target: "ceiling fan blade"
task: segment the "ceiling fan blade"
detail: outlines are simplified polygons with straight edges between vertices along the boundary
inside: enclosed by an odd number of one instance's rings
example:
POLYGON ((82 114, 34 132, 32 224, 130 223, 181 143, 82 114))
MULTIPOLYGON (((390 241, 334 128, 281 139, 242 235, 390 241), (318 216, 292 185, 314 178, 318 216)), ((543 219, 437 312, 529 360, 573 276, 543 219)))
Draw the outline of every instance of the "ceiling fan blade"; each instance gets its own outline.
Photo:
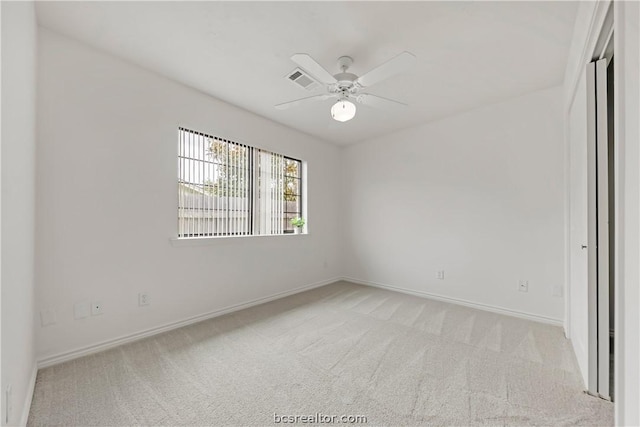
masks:
POLYGON ((375 95, 364 93, 356 96, 356 101, 364 105, 370 106, 375 108, 386 109, 399 109, 407 107, 407 104, 397 101, 385 98, 375 95))
POLYGON ((317 62, 313 58, 307 54, 295 54, 291 56, 291 60, 308 72, 314 77, 320 81, 325 84, 334 84, 338 81, 330 73, 317 62))
POLYGON ((279 110, 284 110, 313 102, 322 101, 330 98, 334 96, 330 94, 322 94, 296 100, 279 104, 274 107, 279 110))
POLYGON ((413 54, 405 51, 363 75, 356 80, 359 85, 363 87, 368 87, 388 78, 403 71, 413 64, 416 58, 413 54))

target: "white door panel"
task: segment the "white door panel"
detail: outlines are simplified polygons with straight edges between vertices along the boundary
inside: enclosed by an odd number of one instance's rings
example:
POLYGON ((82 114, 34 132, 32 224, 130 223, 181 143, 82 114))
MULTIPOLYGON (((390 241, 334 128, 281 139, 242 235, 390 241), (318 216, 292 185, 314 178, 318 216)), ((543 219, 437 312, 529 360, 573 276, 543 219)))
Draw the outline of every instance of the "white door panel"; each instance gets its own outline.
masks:
POLYGON ((610 361, 609 294, 609 193, 608 148, 607 67, 607 59, 601 59, 596 62, 596 93, 597 115, 597 141, 596 145, 597 167, 597 268, 598 333, 598 392, 601 397, 610 399, 609 380, 610 361))
POLYGON ((588 63, 587 68, 587 209, 588 281, 588 302, 589 318, 588 322, 589 334, 588 346, 589 358, 588 391, 596 396, 598 392, 598 342, 597 338, 598 328, 598 319, 597 315, 598 303, 597 283, 598 279, 597 238, 597 175, 596 171, 597 159, 596 145, 597 141, 597 111, 596 88, 596 70, 595 63, 588 63))
POLYGON ((569 112, 569 139, 570 189, 569 193, 570 201, 569 209, 570 221, 569 239, 570 269, 570 311, 569 309, 571 339, 585 385, 588 385, 588 286, 588 275, 587 250, 581 247, 587 244, 587 105, 586 98, 587 94, 586 71, 579 81, 577 91, 569 112))

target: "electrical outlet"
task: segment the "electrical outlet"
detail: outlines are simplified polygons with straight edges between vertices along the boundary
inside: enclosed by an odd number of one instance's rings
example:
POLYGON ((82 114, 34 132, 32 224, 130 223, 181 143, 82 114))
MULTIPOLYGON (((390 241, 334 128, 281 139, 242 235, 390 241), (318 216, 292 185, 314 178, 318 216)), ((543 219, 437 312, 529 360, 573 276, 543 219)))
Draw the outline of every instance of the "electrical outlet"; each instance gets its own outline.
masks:
POLYGON ((57 323, 57 315, 55 309, 45 309, 40 312, 41 324, 43 327, 57 323))
POLYGON ((100 302, 92 302, 91 305, 91 315, 94 316, 103 314, 103 304, 100 302))
POLYGON ((438 270, 436 273, 436 279, 444 280, 445 276, 445 271, 443 270, 438 270))
POLYGON ((558 286, 554 286, 553 291, 553 296, 556 297, 563 297, 564 295, 564 291, 562 286, 560 285, 556 285, 558 286))
POLYGON ((139 307, 140 306, 146 306, 150 304, 150 301, 149 294, 145 293, 139 293, 138 298, 139 307))
POLYGON ((521 292, 528 292, 528 284, 529 286, 528 280, 519 280, 518 283, 518 290, 521 292))

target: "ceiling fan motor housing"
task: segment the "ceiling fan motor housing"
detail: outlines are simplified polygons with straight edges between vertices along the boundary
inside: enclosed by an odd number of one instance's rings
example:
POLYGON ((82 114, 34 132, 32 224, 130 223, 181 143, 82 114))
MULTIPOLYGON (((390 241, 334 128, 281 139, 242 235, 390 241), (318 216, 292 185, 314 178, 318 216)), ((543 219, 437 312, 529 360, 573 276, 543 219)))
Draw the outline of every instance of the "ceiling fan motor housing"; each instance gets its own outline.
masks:
POLYGON ((337 81, 336 85, 336 92, 342 92, 344 96, 348 92, 353 92, 357 89, 354 82, 357 80, 358 76, 352 73, 346 72, 353 63, 353 59, 348 56, 342 56, 337 60, 338 66, 342 71, 342 72, 334 75, 334 77, 337 81))
POLYGON ((344 72, 333 75, 337 81, 336 86, 336 92, 345 91, 352 91, 356 88, 354 83, 358 76, 352 73, 344 72))

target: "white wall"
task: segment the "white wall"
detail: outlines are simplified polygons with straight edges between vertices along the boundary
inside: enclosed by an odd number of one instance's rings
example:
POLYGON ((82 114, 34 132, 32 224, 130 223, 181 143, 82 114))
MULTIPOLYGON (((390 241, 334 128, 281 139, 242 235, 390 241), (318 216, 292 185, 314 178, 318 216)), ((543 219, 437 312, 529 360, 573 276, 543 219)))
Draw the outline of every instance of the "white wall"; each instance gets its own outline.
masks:
POLYGON ((1 199, 1 301, 2 349, 1 356, 2 422, 4 426, 7 408, 4 403, 5 391, 10 384, 12 388, 12 400, 8 425, 17 425, 26 420, 25 416, 30 402, 35 370, 35 347, 33 337, 34 289, 34 247, 36 112, 36 23, 33 2, 1 2, 2 13, 2 80, 1 180, 2 186, 1 199))
POLYGON ((618 256, 615 275, 619 278, 616 299, 617 304, 616 335, 616 395, 618 399, 616 407, 616 423, 620 425, 640 426, 640 342, 640 78, 640 4, 636 2, 614 2, 615 83, 616 111, 616 162, 619 173, 616 179, 618 183, 617 206, 619 215, 616 221, 618 241, 616 252, 618 256))
POLYGON ((37 222, 37 309, 56 309, 58 324, 36 329, 39 359, 263 297, 336 278, 340 273, 340 249, 336 246, 340 208, 335 193, 339 187, 339 148, 259 117, 42 28, 39 35, 37 222), (177 128, 181 125, 299 158, 308 162, 308 235, 217 239, 207 246, 172 246, 169 239, 177 234, 177 128), (74 321, 73 303, 84 301, 102 301, 105 314, 74 321), (143 290, 150 294, 151 306, 138 308, 136 295, 143 290))
POLYGON ((347 149, 344 158, 346 188, 343 209, 347 219, 345 272, 347 276, 365 283, 375 283, 477 303, 562 322, 564 301, 553 293, 561 292, 564 278, 564 197, 562 91, 557 87, 540 91, 365 142, 347 149), (519 279, 529 280, 529 293, 518 292, 517 285, 519 279), (436 270, 445 270, 445 280, 436 280, 436 270))

